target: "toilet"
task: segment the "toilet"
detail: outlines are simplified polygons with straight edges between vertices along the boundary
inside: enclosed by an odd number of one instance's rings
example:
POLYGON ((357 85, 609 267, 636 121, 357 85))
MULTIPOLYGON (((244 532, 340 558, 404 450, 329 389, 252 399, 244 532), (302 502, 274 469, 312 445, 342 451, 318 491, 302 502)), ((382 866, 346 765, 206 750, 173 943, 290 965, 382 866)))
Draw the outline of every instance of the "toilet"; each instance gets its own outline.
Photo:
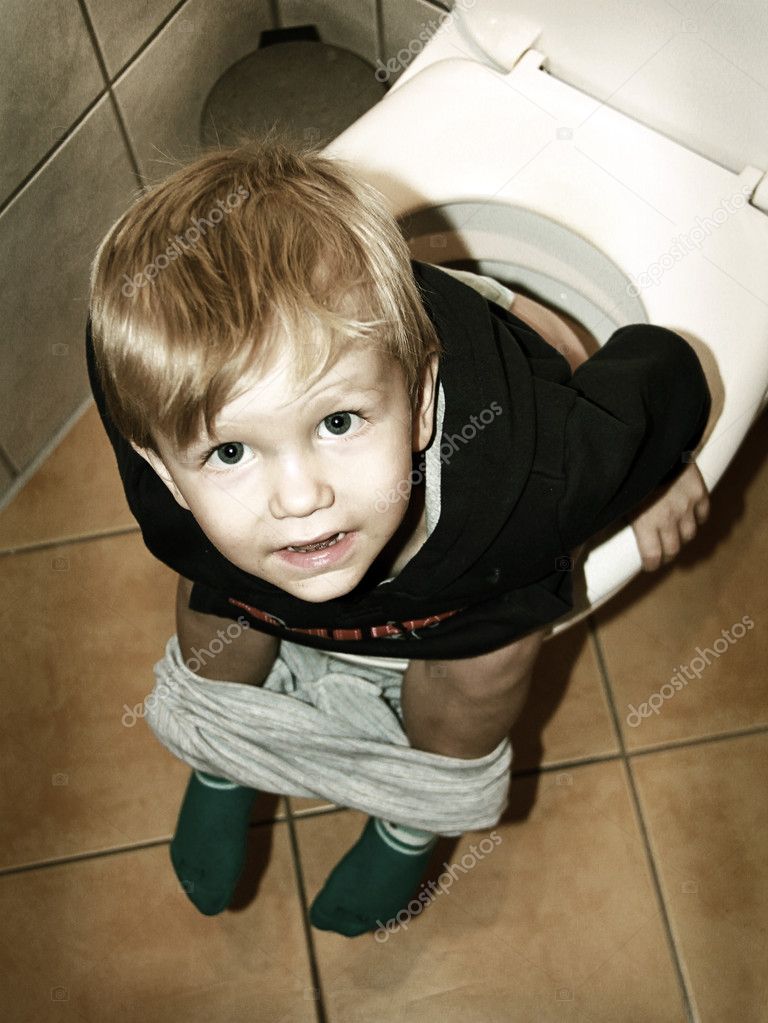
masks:
MULTIPOLYGON (((713 395, 712 415, 697 462, 710 492, 714 490, 753 422, 768 403, 768 122, 763 115, 766 89, 756 83, 768 34, 768 12, 755 5, 731 5, 719 24, 686 22, 669 4, 616 2, 609 16, 601 0, 567 4, 562 0, 460 0, 381 100, 332 142, 324 152, 351 162, 356 172, 387 196, 415 259, 487 274, 513 289, 522 288, 581 322, 602 345, 619 326, 644 321, 668 327, 687 339, 699 355, 713 395), (632 104, 636 117, 618 108, 632 104)), ((641 561, 631 526, 605 531, 585 544, 574 580, 574 610, 552 624, 550 635, 559 633, 604 603, 641 570, 641 561)))

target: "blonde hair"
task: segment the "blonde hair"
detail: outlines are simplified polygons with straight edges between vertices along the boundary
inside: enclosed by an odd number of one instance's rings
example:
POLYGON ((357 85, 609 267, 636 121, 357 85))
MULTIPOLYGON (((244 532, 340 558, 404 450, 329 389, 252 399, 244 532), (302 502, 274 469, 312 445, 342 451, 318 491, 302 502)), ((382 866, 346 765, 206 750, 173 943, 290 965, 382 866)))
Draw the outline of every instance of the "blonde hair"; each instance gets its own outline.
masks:
POLYGON ((443 354, 440 340, 423 305, 411 269, 408 247, 381 193, 356 177, 345 162, 269 138, 209 151, 139 195, 102 240, 91 267, 90 306, 95 363, 109 415, 121 434, 138 445, 157 452, 156 430, 184 451, 199 437, 201 422, 210 435, 218 412, 243 389, 244 379, 262 371, 287 349, 296 384, 320 378, 341 349, 351 343, 373 345, 397 360, 403 369, 412 408, 416 407, 421 372, 431 353, 443 354))

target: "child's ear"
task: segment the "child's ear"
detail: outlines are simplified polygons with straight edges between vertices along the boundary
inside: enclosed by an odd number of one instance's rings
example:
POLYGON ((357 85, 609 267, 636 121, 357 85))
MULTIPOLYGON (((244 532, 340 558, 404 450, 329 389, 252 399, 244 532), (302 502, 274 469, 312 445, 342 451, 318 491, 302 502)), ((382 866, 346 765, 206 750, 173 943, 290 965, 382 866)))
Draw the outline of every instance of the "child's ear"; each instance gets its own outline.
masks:
POLYGON ((437 392, 436 384, 437 380, 438 354, 434 353, 428 359, 425 365, 420 383, 418 404, 414 414, 413 423, 413 450, 419 452, 425 450, 428 446, 432 437, 434 424, 437 392))
POLYGON ((166 485, 177 502, 183 509, 190 510, 186 501, 181 493, 162 459, 154 452, 148 449, 139 447, 131 440, 131 446, 141 457, 145 459, 166 485))

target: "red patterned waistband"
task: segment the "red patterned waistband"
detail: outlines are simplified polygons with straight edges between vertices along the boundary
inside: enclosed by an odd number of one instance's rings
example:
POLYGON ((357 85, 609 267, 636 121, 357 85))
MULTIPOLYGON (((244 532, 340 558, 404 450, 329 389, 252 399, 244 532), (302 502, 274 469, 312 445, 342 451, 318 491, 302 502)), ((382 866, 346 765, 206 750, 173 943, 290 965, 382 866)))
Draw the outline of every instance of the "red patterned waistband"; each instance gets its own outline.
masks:
POLYGON ((288 626, 285 622, 275 616, 233 598, 227 598, 230 603, 243 609, 252 616, 272 625, 291 631, 318 637, 339 640, 359 640, 371 638, 394 638, 412 633, 415 629, 431 627, 459 612, 462 608, 431 615, 426 618, 401 621, 390 621, 384 624, 350 629, 302 628, 288 626))

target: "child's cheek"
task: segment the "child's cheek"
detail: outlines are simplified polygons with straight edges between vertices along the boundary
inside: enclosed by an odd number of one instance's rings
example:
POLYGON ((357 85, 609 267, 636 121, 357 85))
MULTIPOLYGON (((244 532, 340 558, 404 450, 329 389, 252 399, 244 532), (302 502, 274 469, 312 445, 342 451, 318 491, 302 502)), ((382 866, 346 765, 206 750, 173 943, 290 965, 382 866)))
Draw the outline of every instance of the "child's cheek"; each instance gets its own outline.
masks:
POLYGON ((404 516, 407 509, 413 487, 419 484, 424 474, 418 469, 413 469, 410 450, 400 451, 398 457, 394 458, 389 454, 386 459, 386 464, 380 464, 381 471, 369 492, 373 494, 374 511, 392 521, 399 523, 404 516))

